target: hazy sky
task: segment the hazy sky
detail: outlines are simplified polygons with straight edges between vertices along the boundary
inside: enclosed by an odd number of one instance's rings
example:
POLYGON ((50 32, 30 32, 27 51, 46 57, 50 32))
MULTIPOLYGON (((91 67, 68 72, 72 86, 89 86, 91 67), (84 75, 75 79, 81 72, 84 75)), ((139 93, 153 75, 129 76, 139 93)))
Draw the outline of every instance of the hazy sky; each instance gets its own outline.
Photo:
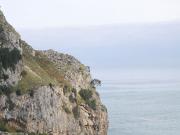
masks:
POLYGON ((180 0, 28 0, 0 0, 0 3, 7 19, 18 31, 24 40, 25 40, 36 49, 47 49, 51 48, 58 51, 71 54, 87 65, 91 66, 93 69, 97 68, 101 69, 106 68, 132 68, 136 67, 161 68, 175 68, 180 69, 180 37, 179 39, 180 31, 180 0), (83 26, 92 26, 90 27, 81 27, 83 26), (94 27, 94 25, 98 25, 98 27, 94 27), (79 28, 71 28, 77 26, 79 28))
POLYGON ((0 0, 1 9, 4 11, 6 16, 11 24, 17 28, 41 28, 48 27, 77 26, 100 25, 109 24, 132 23, 136 23, 138 22, 145 23, 169 21, 175 21, 180 20, 180 0, 27 0, 0 0))
POLYGON ((55 50, 73 55, 85 64, 90 66, 93 69, 97 68, 101 69, 105 68, 109 69, 114 68, 162 68, 176 68, 180 69, 180 37, 179 39, 180 31, 180 23, 168 23, 166 24, 137 25, 129 25, 109 26, 81 28, 64 28, 36 30, 24 30, 20 31, 23 38, 31 45, 36 49, 42 50, 51 48, 55 50))

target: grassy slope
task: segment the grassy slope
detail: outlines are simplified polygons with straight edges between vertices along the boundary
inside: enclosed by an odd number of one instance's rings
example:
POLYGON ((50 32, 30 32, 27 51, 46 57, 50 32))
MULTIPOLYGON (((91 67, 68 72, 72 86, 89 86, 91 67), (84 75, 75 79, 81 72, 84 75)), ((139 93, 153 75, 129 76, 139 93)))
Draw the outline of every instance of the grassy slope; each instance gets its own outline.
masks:
POLYGON ((15 86, 15 90, 19 90, 23 93, 25 93, 30 90, 36 87, 38 87, 44 85, 49 85, 50 83, 54 85, 70 85, 64 80, 64 76, 62 72, 61 74, 56 67, 52 62, 48 60, 48 58, 41 53, 37 52, 36 51, 36 56, 32 56, 28 49, 24 46, 23 47, 23 56, 24 70, 24 74, 22 74, 22 78, 19 82, 17 86, 15 86))

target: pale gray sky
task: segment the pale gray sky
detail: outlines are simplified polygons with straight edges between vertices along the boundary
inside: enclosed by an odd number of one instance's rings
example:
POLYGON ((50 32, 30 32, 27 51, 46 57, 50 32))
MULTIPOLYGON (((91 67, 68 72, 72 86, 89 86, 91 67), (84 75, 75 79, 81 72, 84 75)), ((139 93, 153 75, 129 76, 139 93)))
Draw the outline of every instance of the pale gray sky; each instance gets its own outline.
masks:
POLYGON ((149 23, 156 22, 173 21, 180 20, 180 0, 27 0, 0 0, 0 4, 8 20, 11 24, 17 28, 37 28, 54 27, 73 26, 71 27, 78 26, 101 25, 109 24, 132 23, 149 23))
POLYGON ((18 31, 21 34, 22 38, 36 49, 47 49, 51 48, 58 51, 71 54, 79 59, 84 63, 92 67, 92 69, 99 68, 99 69, 108 68, 133 68, 137 67, 146 68, 175 68, 180 69, 180 45, 179 47, 180 41, 180 0, 0 0, 0 3, 7 19, 18 31), (83 26, 92 26, 90 27, 81 27, 83 26), (98 27, 93 26, 98 24, 98 27), (79 28, 73 28, 71 27, 78 27, 79 28))

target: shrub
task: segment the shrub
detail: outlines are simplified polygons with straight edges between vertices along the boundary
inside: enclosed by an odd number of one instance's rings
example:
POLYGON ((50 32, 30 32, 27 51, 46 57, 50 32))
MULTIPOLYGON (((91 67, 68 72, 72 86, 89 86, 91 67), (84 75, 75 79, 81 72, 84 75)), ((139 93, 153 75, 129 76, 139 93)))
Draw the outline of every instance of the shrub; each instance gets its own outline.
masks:
POLYGON ((93 92, 91 90, 87 90, 83 89, 79 91, 79 94, 83 100, 84 100, 86 104, 94 110, 96 110, 96 100, 94 99, 92 99, 93 92))
POLYGON ((72 111, 75 119, 78 119, 80 116, 80 111, 78 106, 77 106, 73 108, 72 111))
POLYGON ((8 121, 4 119, 0 119, 0 131, 7 132, 11 133, 9 134, 14 133, 18 135, 18 132, 23 132, 19 130, 12 126, 13 125, 8 124, 8 121))
POLYGON ((2 67, 6 70, 9 68, 11 68, 14 72, 15 70, 15 66, 22 58, 20 51, 16 48, 15 48, 11 51, 10 52, 9 48, 1 48, 0 51, 0 63, 2 63, 2 67))
POLYGON ((20 89, 19 89, 17 90, 16 91, 16 95, 18 96, 22 95, 22 93, 20 89))
POLYGON ((69 96, 69 101, 72 103, 74 103, 76 100, 72 94, 69 96))
POLYGON ((80 69, 78 70, 83 71, 83 68, 81 67, 78 68, 80 69))
POLYGON ((0 87, 0 91, 1 95, 4 94, 8 96, 9 95, 13 92, 12 87, 9 87, 5 85, 1 85, 0 87))
POLYGON ((93 88, 97 86, 101 86, 101 81, 97 79, 95 79, 90 82, 92 83, 90 83, 93 88))
POLYGON ((9 76, 3 73, 0 73, 0 79, 3 79, 5 82, 9 77, 9 76))
POLYGON ((102 105, 101 106, 101 110, 105 112, 107 112, 107 110, 106 106, 102 105))
POLYGON ((80 96, 85 100, 85 101, 90 99, 91 97, 92 99, 92 94, 93 94, 91 90, 90 90, 83 89, 79 91, 80 96))
POLYGON ((53 88, 53 84, 51 83, 49 83, 49 86, 52 90, 53 88))
POLYGON ((34 95, 34 91, 32 89, 29 93, 29 94, 32 98, 34 95))
POLYGON ((94 99, 95 100, 91 100, 87 101, 87 103, 89 106, 90 107, 94 110, 96 110, 96 100, 94 99))
POLYGON ((8 97, 7 102, 9 106, 8 107, 9 110, 12 111, 14 109, 15 105, 10 98, 11 97, 8 97))
POLYGON ((0 92, 0 96, 4 94, 3 93, 1 89, 0 92))
POLYGON ((72 88, 70 86, 66 85, 65 85, 63 89, 63 91, 64 95, 70 92, 71 92, 72 88))
POLYGON ((0 120, 0 131, 7 132, 8 130, 6 125, 4 121, 0 120))
POLYGON ((24 77, 27 75, 27 71, 23 70, 21 73, 21 76, 24 77))

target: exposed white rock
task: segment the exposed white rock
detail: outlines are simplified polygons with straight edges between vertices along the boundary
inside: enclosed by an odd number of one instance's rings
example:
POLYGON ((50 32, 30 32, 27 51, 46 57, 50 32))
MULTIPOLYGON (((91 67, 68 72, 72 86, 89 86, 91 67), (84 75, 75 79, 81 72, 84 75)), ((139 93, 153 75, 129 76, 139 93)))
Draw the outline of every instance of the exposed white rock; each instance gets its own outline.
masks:
POLYGON ((90 71, 87 67, 82 64, 76 59, 73 56, 66 54, 59 53, 55 51, 51 50, 46 50, 48 51, 40 51, 44 54, 54 63, 61 73, 63 71, 65 74, 65 79, 71 82, 72 86, 76 88, 78 91, 82 88, 84 89, 88 89, 92 80, 90 73, 90 71))
MULTIPOLYGON (((7 65, 3 63, 3 59, 0 59, 0 118, 1 126, 4 122, 5 128, 9 127, 19 134, 25 135, 29 133, 44 133, 50 135, 106 135, 108 127, 108 118, 106 110, 102 108, 102 104, 99 97, 91 83, 92 79, 90 73, 90 69, 82 64, 72 56, 56 52, 52 50, 44 51, 36 51, 30 46, 20 39, 19 35, 6 21, 1 11, 0 12, 0 49, 5 49, 9 53, 15 49, 19 53, 16 61, 7 65), (62 74, 65 80, 60 83, 56 78, 43 67, 45 65, 38 65, 34 59, 40 60, 36 57, 36 53, 41 53, 40 57, 47 59, 54 67, 50 67, 58 71, 54 73, 62 74), (81 99, 79 91, 83 89, 91 91, 91 95, 90 99, 81 99), (24 50, 27 50, 28 55, 25 57, 31 56, 32 61, 25 61, 24 50), (70 85, 71 89, 67 91, 63 90, 66 88, 61 83, 67 83, 70 85), (25 88, 25 92, 22 94, 19 86, 20 81, 25 88), (86 101, 96 101, 91 103, 96 107, 94 108, 86 101), (25 78, 23 78, 23 73, 25 77, 28 71, 29 75, 25 78), (33 82, 35 78, 40 82, 33 82), (44 79, 47 83, 40 83, 44 79), (4 85, 8 87, 8 89, 4 89, 4 85), (29 63, 33 61, 35 65, 29 63), (44 78, 44 73, 48 79, 44 78), (33 85, 39 83, 36 87, 33 85), (32 66, 27 66, 27 63, 32 66), (32 81, 28 78, 31 77, 32 81), (28 85, 32 86, 27 88, 28 85), (41 71, 41 74, 37 73, 41 71), (54 82, 54 85, 50 82, 54 82)), ((4 129, 10 132, 0 132, 0 135, 11 135, 12 130, 4 129)), ((9 58, 9 54, 4 54, 2 58, 9 58)))
MULTIPOLYGON (((22 54, 22 50, 20 40, 20 36, 14 29, 6 20, 1 11, 0 12, 0 49, 7 48, 9 49, 9 53, 10 52, 14 49, 20 50, 19 51, 19 53, 22 54)), ((20 75, 22 71, 23 67, 22 62, 22 60, 19 60, 19 62, 15 63, 15 68, 14 72, 11 68, 6 69, 2 69, 0 73, 2 77, 2 75, 6 75, 8 77, 5 81, 4 79, 0 77, 0 85, 13 85, 17 84, 17 83, 20 79, 20 75)), ((0 61, 0 65, 1 67, 1 63, 0 61)))

